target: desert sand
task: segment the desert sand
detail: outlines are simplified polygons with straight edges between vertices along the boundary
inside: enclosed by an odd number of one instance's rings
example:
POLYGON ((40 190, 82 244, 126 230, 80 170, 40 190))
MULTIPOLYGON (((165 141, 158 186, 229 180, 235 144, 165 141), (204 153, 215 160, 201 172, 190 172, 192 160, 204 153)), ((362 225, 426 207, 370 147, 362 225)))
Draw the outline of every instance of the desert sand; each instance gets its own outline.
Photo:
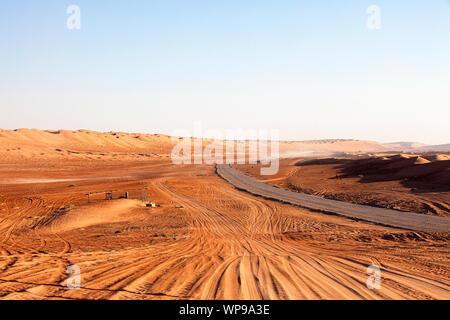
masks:
MULTIPOLYGON (((59 131, 47 132, 29 129, 15 131, 1 130, 0 135, 0 299, 450 299, 449 233, 415 232, 350 220, 342 217, 320 213, 257 197, 238 190, 216 175, 213 165, 173 165, 169 155, 176 141, 167 136, 83 131, 59 131), (381 267, 381 289, 367 289, 367 268, 370 264, 381 267), (69 289, 67 267, 78 265, 81 272, 81 289, 69 289), (159 206, 149 209, 138 198, 144 194, 159 206), (104 200, 107 191, 113 191, 113 200, 104 200), (131 199, 117 199, 127 191, 131 199)), ((345 174, 333 164, 294 165, 302 159, 290 159, 283 162, 279 174, 268 178, 258 177, 278 186, 288 188, 293 185, 310 192, 348 195, 350 201, 359 201, 348 191, 358 187, 382 189, 380 184, 395 184, 395 199, 410 199, 439 208, 423 214, 448 215, 447 191, 439 189, 432 192, 413 179, 405 182, 406 177, 369 183, 360 182, 361 177, 352 175, 333 180, 328 177, 345 174), (403 182, 419 184, 413 187, 424 192, 413 193, 403 182), (301 176, 303 168, 309 173, 301 176)), ((379 143, 331 140, 324 142, 287 142, 280 145, 281 152, 298 152, 296 145, 307 145, 313 152, 384 152, 388 149, 379 143)), ((414 165, 427 165, 445 156, 414 159, 414 165)), ((239 168, 256 176, 257 164, 239 168)), ((402 209, 416 208, 405 204, 402 209)))

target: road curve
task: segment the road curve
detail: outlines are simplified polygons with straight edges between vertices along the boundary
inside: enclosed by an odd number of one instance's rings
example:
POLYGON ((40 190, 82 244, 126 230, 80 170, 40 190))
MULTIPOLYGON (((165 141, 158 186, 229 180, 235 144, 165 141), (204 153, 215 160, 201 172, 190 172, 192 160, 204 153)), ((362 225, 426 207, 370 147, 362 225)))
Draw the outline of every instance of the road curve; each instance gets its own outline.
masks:
POLYGON ((435 232, 450 232, 450 218, 420 214, 411 212, 404 212, 388 209, 368 206, 322 198, 278 188, 272 185, 262 182, 243 173, 227 164, 219 164, 215 166, 217 174, 238 189, 269 199, 275 200, 299 206, 317 211, 335 214, 350 218, 392 227, 416 231, 435 232))

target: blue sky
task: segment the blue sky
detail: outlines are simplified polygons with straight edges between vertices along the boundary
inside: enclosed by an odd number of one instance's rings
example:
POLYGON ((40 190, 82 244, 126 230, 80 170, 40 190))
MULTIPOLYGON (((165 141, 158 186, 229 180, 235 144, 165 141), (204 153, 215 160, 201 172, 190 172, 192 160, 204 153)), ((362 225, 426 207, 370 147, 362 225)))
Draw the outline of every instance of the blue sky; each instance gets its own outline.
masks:
POLYGON ((383 141, 420 141, 431 144, 450 143, 450 2, 446 0, 412 1, 283 1, 233 1, 118 1, 49 1, 4 0, 0 2, 0 106, 3 116, 0 120, 0 128, 79 129, 172 133, 175 129, 192 129, 194 121, 201 120, 205 129, 260 128, 278 128, 282 139, 354 138, 383 141), (369 5, 378 5, 381 10, 381 30, 369 30, 366 25, 366 10, 369 5), (73 3, 81 8, 81 30, 68 30, 66 8, 73 3))

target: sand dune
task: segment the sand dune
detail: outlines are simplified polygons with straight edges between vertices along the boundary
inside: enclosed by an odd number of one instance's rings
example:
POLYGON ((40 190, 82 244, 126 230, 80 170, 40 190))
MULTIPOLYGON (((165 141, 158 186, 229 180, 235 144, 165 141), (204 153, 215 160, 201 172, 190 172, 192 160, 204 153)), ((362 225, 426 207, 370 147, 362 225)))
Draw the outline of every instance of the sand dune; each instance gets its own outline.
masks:
MULTIPOLYGON (((77 159, 90 159, 103 158, 120 159, 133 157, 143 159, 151 157, 169 156, 173 148, 178 142, 179 137, 174 138, 160 134, 147 134, 116 132, 110 132, 104 133, 87 130, 67 131, 69 130, 46 131, 30 129, 4 130, 0 129, 0 158, 4 160, 10 158, 31 158, 35 157, 44 158, 48 157, 64 159, 68 157, 77 159)), ((331 154, 335 152, 378 152, 386 150, 384 146, 376 142, 356 140, 319 140, 315 141, 280 141, 280 157, 291 157, 303 155, 331 154)), ((212 141, 204 140, 204 147, 212 141)))
POLYGON ((54 131, 44 131, 33 129, 19 129, 17 130, 0 130, 0 156, 4 157, 23 157, 27 158, 39 156, 39 157, 76 158, 91 158, 97 156, 106 157, 115 157, 136 155, 140 153, 144 156, 148 156, 160 154, 169 154, 175 143, 170 137, 162 135, 149 135, 114 132, 104 133, 85 130, 71 131, 64 130, 54 131))
POLYGON ((450 160, 438 160, 432 161, 428 160, 423 157, 415 155, 398 155, 390 157, 374 158, 349 162, 343 167, 342 176, 362 176, 361 181, 366 182, 372 181, 395 180, 402 180, 405 184, 412 180, 417 180, 446 188, 450 188, 450 160), (447 176, 449 179, 441 179, 447 176))
POLYGON ((56 211, 54 219, 39 227, 39 230, 45 233, 55 233, 65 232, 96 225, 123 222, 121 223, 136 219, 136 211, 139 216, 139 210, 132 210, 133 208, 138 209, 142 207, 142 202, 135 200, 122 199, 112 202, 101 202, 67 211, 63 210, 56 211))
POLYGON ((334 158, 327 158, 306 160, 302 160, 295 163, 296 166, 323 165, 331 164, 338 165, 341 170, 339 177, 347 177, 356 176, 360 177, 362 182, 389 180, 403 180, 407 179, 424 180, 431 184, 440 185, 444 186, 449 184, 450 180, 440 179, 436 180, 435 177, 447 176, 450 169, 450 161, 447 155, 422 156, 409 154, 401 154, 397 155, 366 158, 358 160, 353 160, 334 158))

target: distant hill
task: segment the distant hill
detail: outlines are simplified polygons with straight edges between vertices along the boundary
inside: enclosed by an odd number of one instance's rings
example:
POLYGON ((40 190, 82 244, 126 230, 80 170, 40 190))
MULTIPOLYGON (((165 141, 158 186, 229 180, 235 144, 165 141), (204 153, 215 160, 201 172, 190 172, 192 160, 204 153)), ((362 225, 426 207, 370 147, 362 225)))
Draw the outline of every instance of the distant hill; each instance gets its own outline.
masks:
POLYGON ((426 144, 418 142, 392 142, 394 143, 390 143, 382 144, 385 146, 394 150, 403 150, 419 148, 427 146, 426 144))
POLYGON ((429 145, 417 148, 416 150, 426 152, 450 152, 450 144, 442 144, 440 145, 429 145))
MULTIPOLYGON (((11 158, 45 158, 49 157, 68 158, 101 158, 110 157, 119 159, 123 156, 129 156, 145 158, 161 155, 170 155, 174 146, 178 143, 178 139, 162 134, 148 134, 117 132, 98 132, 87 130, 46 130, 28 129, 6 130, 0 129, 0 159, 11 158)), ((286 157, 328 155, 338 152, 356 153, 377 152, 388 151, 388 147, 374 141, 334 139, 324 140, 296 141, 280 141, 279 145, 280 157, 286 157)), ((204 140, 205 145, 209 144, 209 140, 204 140)))
POLYGON ((394 142, 392 143, 386 143, 382 145, 386 147, 386 148, 392 151, 399 151, 420 152, 449 152, 450 150, 450 144, 432 145, 428 145, 418 142, 394 142))
MULTIPOLYGON (((146 159, 153 157, 169 156, 173 148, 181 138, 174 138, 161 134, 148 134, 117 132, 98 132, 87 130, 46 130, 28 129, 6 130, 0 129, 0 159, 12 158, 31 158, 40 159, 49 157, 90 159, 107 157, 117 159, 124 157, 129 157, 146 159)), ((324 139, 322 140, 296 141, 279 141, 279 151, 281 157, 317 156, 328 156, 338 153, 345 153, 353 156, 364 153, 396 151, 419 152, 450 152, 450 144, 431 146, 416 142, 399 142, 384 144, 372 141, 345 139, 324 139)), ((212 141, 205 139, 204 147, 212 141)))
POLYGON ((327 139, 322 140, 296 141, 290 141, 280 142, 280 153, 282 157, 312 156, 322 156, 329 155, 341 152, 354 154, 370 152, 380 152, 387 151, 390 149, 379 142, 361 140, 327 139))

